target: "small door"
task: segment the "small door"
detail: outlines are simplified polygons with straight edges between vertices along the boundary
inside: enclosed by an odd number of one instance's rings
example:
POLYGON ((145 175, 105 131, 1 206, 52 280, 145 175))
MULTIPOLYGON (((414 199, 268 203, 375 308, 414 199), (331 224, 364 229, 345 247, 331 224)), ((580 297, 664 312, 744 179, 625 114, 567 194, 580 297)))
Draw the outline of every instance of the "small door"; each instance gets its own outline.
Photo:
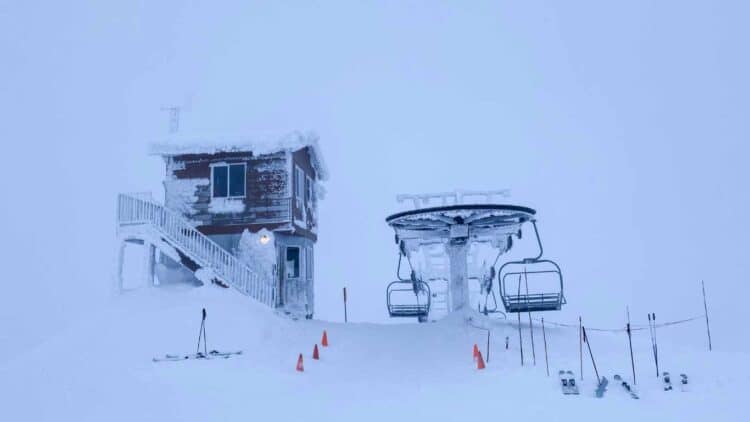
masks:
POLYGON ((305 271, 304 255, 300 246, 287 246, 283 248, 282 257, 283 270, 281 274, 281 280, 280 293, 281 305, 289 305, 299 303, 305 271))
POLYGON ((285 275, 287 279, 298 279, 302 273, 302 261, 300 251, 300 247, 294 246, 286 246, 285 269, 285 275))

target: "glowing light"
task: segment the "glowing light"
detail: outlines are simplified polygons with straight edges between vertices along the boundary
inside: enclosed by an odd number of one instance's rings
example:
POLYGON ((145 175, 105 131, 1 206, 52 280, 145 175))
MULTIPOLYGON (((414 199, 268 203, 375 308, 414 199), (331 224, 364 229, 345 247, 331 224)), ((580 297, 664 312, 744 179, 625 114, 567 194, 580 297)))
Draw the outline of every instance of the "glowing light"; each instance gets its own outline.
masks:
POLYGON ((259 241, 262 245, 266 245, 270 241, 270 237, 266 234, 264 234, 260 237, 259 241))

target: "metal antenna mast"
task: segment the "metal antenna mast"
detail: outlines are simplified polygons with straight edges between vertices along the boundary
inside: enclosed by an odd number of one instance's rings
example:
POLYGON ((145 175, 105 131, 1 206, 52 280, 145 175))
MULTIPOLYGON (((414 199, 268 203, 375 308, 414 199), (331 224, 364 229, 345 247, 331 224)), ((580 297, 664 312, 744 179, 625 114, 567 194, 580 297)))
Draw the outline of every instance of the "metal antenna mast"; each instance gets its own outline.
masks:
POLYGON ((160 111, 167 111, 169 114, 169 124, 168 128, 170 134, 174 134, 178 132, 179 128, 180 106, 170 106, 168 107, 162 107, 160 111))

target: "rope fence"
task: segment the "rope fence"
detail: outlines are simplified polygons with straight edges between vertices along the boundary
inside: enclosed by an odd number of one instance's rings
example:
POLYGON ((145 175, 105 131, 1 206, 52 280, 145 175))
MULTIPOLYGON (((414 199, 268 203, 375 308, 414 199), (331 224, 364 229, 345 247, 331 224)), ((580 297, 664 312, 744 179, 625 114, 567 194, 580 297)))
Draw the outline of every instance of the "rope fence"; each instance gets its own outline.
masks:
MULTIPOLYGON (((686 323, 705 318, 705 314, 703 314, 689 318, 661 323, 655 325, 656 328, 671 326, 686 323)), ((628 328, 591 328, 587 326, 586 329, 590 331, 607 332, 626 332, 628 328)), ((545 320, 545 324, 561 327, 578 329, 580 325, 576 324, 562 323, 545 320)), ((649 326, 635 325, 631 325, 631 331, 636 331, 647 330, 649 326)), ((540 323, 541 320, 534 318, 533 321, 540 323)))
MULTIPOLYGON (((586 344, 598 381, 599 375, 586 331, 587 332, 627 333, 633 384, 636 385, 636 368, 631 334, 635 331, 643 331, 648 329, 650 333, 653 356, 657 378, 660 374, 659 369, 659 357, 656 333, 657 328, 670 327, 689 323, 705 319, 709 352, 712 348, 708 312, 704 283, 701 282, 704 309, 705 313, 686 318, 658 323, 656 323, 656 313, 648 313, 648 325, 634 325, 630 323, 630 314, 628 310, 628 323, 621 328, 600 328, 584 326, 580 315, 577 323, 568 323, 544 320, 545 318, 536 319, 531 316, 531 312, 523 312, 528 314, 530 339, 533 361, 536 366, 536 357, 534 343, 534 322, 541 325, 544 344, 544 353, 547 376, 549 376, 549 359, 545 325, 578 330, 579 344, 580 377, 583 381, 584 373, 583 345, 586 344)), ((466 321, 468 326, 487 331, 487 347, 486 351, 488 358, 491 344, 490 338, 493 328, 499 328, 499 320, 486 318, 482 321, 474 321, 470 316, 466 321), (496 327, 488 326, 479 326, 484 324, 476 325, 475 322, 488 322, 496 327)), ((524 342, 522 333, 521 312, 519 312, 517 325, 518 331, 518 349, 521 361, 521 366, 524 366, 524 342)), ((505 335, 505 349, 508 350, 510 336, 505 335)), ((509 323, 507 316, 503 313, 505 320, 509 323)))

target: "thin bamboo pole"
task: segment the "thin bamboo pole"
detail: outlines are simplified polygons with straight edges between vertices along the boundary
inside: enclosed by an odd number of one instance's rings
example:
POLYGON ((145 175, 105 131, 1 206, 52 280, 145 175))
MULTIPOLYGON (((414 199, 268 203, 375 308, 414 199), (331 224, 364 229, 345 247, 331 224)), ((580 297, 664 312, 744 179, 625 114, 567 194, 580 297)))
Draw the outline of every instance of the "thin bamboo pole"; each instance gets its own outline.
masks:
POLYGON ((548 353, 548 349, 547 344, 545 327, 544 322, 544 318, 542 318, 541 321, 543 335, 544 347, 545 355, 546 371, 548 377, 549 375, 549 370, 548 353))
POLYGON ((580 315, 579 318, 579 350, 580 372, 580 379, 583 380, 583 368, 582 349, 583 341, 582 332, 583 334, 582 327, 582 319, 580 315))
POLYGON ((708 338, 709 351, 712 351, 712 346, 710 329, 708 312, 707 307, 706 295, 705 290, 705 285, 703 280, 701 281, 702 289, 703 299, 705 315, 707 332, 708 338))

